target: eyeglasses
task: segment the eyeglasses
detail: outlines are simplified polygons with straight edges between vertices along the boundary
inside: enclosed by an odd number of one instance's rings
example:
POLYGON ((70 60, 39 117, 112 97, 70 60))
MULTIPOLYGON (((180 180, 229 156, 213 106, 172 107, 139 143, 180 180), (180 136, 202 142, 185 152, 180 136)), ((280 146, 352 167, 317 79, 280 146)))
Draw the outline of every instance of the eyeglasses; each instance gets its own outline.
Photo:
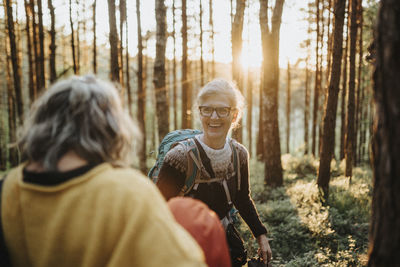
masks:
POLYGON ((229 116, 230 112, 233 109, 230 107, 213 107, 205 106, 199 106, 200 114, 205 117, 211 117, 214 111, 216 112, 216 113, 219 118, 224 118, 229 116))

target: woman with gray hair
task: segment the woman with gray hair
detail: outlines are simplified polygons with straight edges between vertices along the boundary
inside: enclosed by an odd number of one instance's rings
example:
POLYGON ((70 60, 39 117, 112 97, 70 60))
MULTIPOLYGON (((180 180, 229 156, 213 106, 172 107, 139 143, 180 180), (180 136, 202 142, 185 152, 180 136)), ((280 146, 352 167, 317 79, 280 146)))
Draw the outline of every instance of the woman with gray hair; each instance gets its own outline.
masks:
POLYGON ((195 241, 174 220, 162 196, 146 177, 129 167, 132 157, 132 142, 137 139, 136 127, 122 107, 117 91, 113 85, 99 80, 93 76, 72 77, 72 78, 56 83, 39 98, 33 106, 30 117, 23 133, 17 144, 23 155, 24 163, 9 172, 4 182, 2 195, 1 214, 5 242, 12 266, 205 266, 203 254, 195 241))
POLYGON ((217 213, 226 230, 228 243, 230 248, 231 258, 233 266, 242 266, 246 261, 246 255, 241 238, 233 225, 230 213, 233 206, 237 208, 241 216, 250 228, 253 234, 257 239, 260 248, 259 252, 265 263, 269 262, 272 255, 267 236, 267 230, 261 222, 250 195, 249 170, 249 154, 245 147, 227 136, 232 127, 236 126, 241 117, 244 104, 244 98, 238 89, 231 83, 222 79, 216 79, 206 84, 199 92, 197 100, 203 131, 188 141, 184 141, 173 147, 166 155, 158 176, 157 186, 167 200, 178 195, 191 196, 204 202, 217 213), (194 178, 192 173, 195 166, 199 170, 194 178), (195 180, 192 184, 187 185, 189 180, 195 180), (199 154, 199 161, 194 155, 199 154))

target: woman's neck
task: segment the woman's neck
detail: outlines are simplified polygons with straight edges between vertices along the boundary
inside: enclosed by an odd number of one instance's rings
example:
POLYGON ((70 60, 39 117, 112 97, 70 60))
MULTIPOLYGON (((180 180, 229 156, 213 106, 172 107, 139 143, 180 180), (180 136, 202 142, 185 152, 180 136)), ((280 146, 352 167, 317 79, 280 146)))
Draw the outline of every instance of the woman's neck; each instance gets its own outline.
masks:
POLYGON ((224 139, 215 139, 207 138, 203 133, 200 137, 200 140, 209 147, 213 149, 220 149, 224 148, 224 146, 226 141, 225 137, 224 139))
MULTIPOLYGON (((57 167, 58 171, 63 172, 69 171, 83 166, 88 164, 88 162, 80 157, 73 151, 71 150, 62 156, 58 163, 57 162, 57 167)), ((35 162, 31 162, 26 166, 26 170, 34 172, 44 172, 46 171, 41 163, 35 162)))

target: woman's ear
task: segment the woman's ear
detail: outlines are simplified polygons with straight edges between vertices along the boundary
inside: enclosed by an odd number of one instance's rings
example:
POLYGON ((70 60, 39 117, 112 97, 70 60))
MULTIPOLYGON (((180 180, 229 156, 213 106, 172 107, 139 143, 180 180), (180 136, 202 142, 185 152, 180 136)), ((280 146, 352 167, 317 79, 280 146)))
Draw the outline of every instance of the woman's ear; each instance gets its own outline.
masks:
POLYGON ((233 116, 232 119, 232 123, 235 123, 237 119, 238 115, 238 110, 234 110, 233 116))

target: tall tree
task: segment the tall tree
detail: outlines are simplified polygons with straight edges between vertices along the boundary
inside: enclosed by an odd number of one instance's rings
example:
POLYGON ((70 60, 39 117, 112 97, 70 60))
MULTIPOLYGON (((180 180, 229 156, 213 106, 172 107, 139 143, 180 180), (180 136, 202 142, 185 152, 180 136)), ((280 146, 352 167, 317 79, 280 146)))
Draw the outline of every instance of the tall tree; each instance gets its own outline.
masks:
POLYGON ((347 18, 346 20, 347 22, 345 28, 345 36, 346 36, 345 40, 345 44, 343 58, 342 84, 341 93, 341 124, 340 147, 340 151, 339 156, 340 160, 344 159, 345 155, 345 144, 346 122, 346 107, 347 79, 348 73, 347 69, 349 44, 349 36, 350 18, 349 14, 351 1, 350 0, 345 13, 347 18))
MULTIPOLYGON (((128 42, 129 38, 128 33, 129 33, 128 28, 128 23, 127 14, 126 12, 125 25, 125 43, 126 47, 125 58, 125 70, 126 76, 125 74, 126 80, 126 81, 125 85, 127 90, 128 106, 129 113, 132 115, 132 96, 131 92, 130 75, 130 58, 128 42)), ((125 8, 126 10, 126 5, 125 8)))
POLYGON ((117 29, 116 22, 116 15, 115 0, 108 0, 109 25, 109 29, 110 31, 109 35, 110 49, 110 72, 111 80, 115 81, 120 82, 120 75, 119 52, 118 53, 119 49, 118 50, 119 42, 117 29))
POLYGON ((345 174, 346 176, 351 177, 352 175, 352 171, 354 156, 355 127, 355 62, 356 51, 357 31, 357 14, 358 0, 351 0, 350 23, 350 44, 349 67, 349 79, 347 111, 347 124, 345 148, 345 157, 346 161, 345 174))
POLYGON ((54 8, 52 0, 48 0, 48 6, 50 13, 51 22, 50 35, 50 39, 51 41, 49 46, 50 52, 49 66, 50 72, 50 83, 54 82, 57 78, 56 69, 56 40, 55 19, 55 8, 54 8))
POLYGON ((269 29, 268 20, 268 0, 260 0, 260 23, 263 53, 263 87, 264 93, 262 101, 263 101, 264 152, 265 172, 265 180, 266 184, 274 187, 283 185, 280 140, 279 136, 278 113, 278 99, 279 77, 279 36, 284 0, 276 0, 272 14, 271 25, 271 30, 269 29))
POLYGON ((304 153, 306 156, 309 152, 309 120, 310 100, 310 96, 309 79, 310 73, 309 75, 308 59, 308 55, 306 59, 305 76, 305 100, 304 119, 304 144, 305 148, 304 153))
POLYGON ((400 248, 400 193, 400 142, 400 119, 399 115, 400 97, 400 31, 400 2, 396 0, 381 0, 378 17, 375 43, 376 47, 376 60, 373 78, 374 82, 374 97, 376 105, 376 118, 374 130, 372 151, 373 159, 373 191, 371 224, 369 237, 370 241, 368 266, 372 267, 383 266, 398 266, 400 261, 398 255, 400 248))
POLYGON ((181 113, 182 117, 182 124, 181 128, 191 128, 192 123, 191 112, 191 96, 192 98, 191 90, 188 79, 188 52, 187 19, 186 0, 182 0, 182 26, 181 30, 182 38, 182 76, 181 80, 182 88, 182 109, 181 113))
POLYGON ((174 125, 174 129, 178 129, 178 116, 177 95, 177 85, 178 87, 177 78, 177 72, 176 51, 176 16, 176 5, 175 7, 176 0, 173 0, 172 7, 173 28, 172 36, 173 38, 173 58, 172 62, 173 66, 172 65, 173 77, 173 95, 172 93, 173 101, 173 111, 174 125))
POLYGON ((29 4, 28 0, 24 0, 25 13, 26 17, 26 25, 27 47, 28 58, 29 70, 29 96, 31 103, 36 99, 36 74, 33 55, 34 56, 32 36, 33 29, 32 20, 32 12, 31 7, 29 4))
POLYGON ((156 107, 158 127, 158 134, 160 143, 164 137, 169 131, 169 111, 165 78, 166 74, 165 63, 166 37, 167 39, 166 28, 166 8, 163 0, 155 0, 155 10, 157 26, 156 33, 156 56, 154 64, 154 69, 153 80, 156 94, 156 107))
POLYGON ((343 31, 345 8, 346 0, 337 0, 335 4, 334 11, 335 20, 334 25, 333 51, 332 64, 327 99, 327 103, 324 114, 323 123, 323 133, 321 143, 320 164, 317 183, 319 187, 323 190, 324 196, 328 197, 330 176, 330 167, 332 158, 334 154, 334 145, 335 135, 336 117, 338 98, 341 69, 342 48, 343 38, 343 31))
POLYGON ((96 28, 97 24, 96 19, 96 12, 97 0, 94 0, 92 8, 93 8, 93 17, 92 15, 93 23, 93 71, 96 75, 97 71, 97 39, 96 28))
POLYGON ((137 100, 138 104, 137 117, 139 127, 142 133, 142 140, 141 144, 139 148, 139 167, 142 172, 145 173, 147 172, 146 159, 146 143, 147 141, 145 129, 146 129, 145 105, 146 101, 146 95, 144 87, 143 66, 143 45, 141 23, 140 0, 136 0, 137 27, 138 46, 137 63, 138 64, 137 71, 137 100))
POLYGON ((215 54, 214 35, 214 31, 213 12, 213 4, 212 0, 209 0, 209 15, 210 33, 211 51, 212 60, 211 61, 212 66, 211 67, 211 76, 214 78, 216 74, 215 71, 215 54))
POLYGON ((72 13, 72 0, 69 0, 69 16, 70 20, 71 36, 71 44, 73 67, 74 74, 78 74, 78 69, 76 55, 76 50, 75 37, 75 33, 73 20, 72 13))
POLYGON ((316 155, 317 139, 316 133, 317 131, 318 114, 319 104, 321 79, 320 62, 319 63, 320 57, 320 38, 321 40, 320 22, 321 18, 320 13, 320 0, 316 0, 316 47, 315 51, 316 53, 315 57, 316 61, 315 68, 315 77, 314 94, 313 109, 312 132, 312 147, 311 151, 314 156, 316 155))
POLYGON ((286 153, 290 153, 290 122, 291 102, 291 74, 290 63, 288 60, 287 67, 287 88, 286 94, 287 92, 286 105, 286 153))
POLYGON ((248 147, 250 156, 252 155, 252 131, 253 103, 253 76, 250 67, 248 67, 247 76, 247 87, 246 85, 247 91, 247 105, 248 103, 247 110, 247 120, 246 118, 247 124, 247 134, 249 143, 248 147))
MULTIPOLYGON (((241 68, 240 59, 242 48, 242 37, 244 17, 245 6, 246 0, 236 0, 236 12, 233 20, 232 27, 231 35, 232 51, 232 75, 233 79, 236 83, 240 91, 242 91, 241 85, 241 68)), ((233 135, 240 143, 242 140, 242 133, 241 120, 238 127, 233 130, 233 135)))
POLYGON ((39 69, 37 73, 39 79, 38 81, 39 89, 38 93, 45 89, 46 85, 45 70, 45 53, 44 44, 45 40, 44 35, 43 16, 42 5, 42 0, 37 0, 38 12, 38 19, 39 41, 39 45, 40 51, 38 61, 39 59, 39 69))
POLYGON ((204 64, 203 45, 203 13, 202 0, 199 0, 199 17, 200 35, 200 72, 201 76, 200 81, 201 81, 201 85, 202 87, 205 83, 205 77, 204 64))
POLYGON ((20 59, 18 55, 19 53, 17 45, 16 40, 14 25, 12 2, 11 0, 5 0, 7 24, 8 38, 11 56, 12 70, 13 75, 14 87, 16 98, 15 100, 18 114, 19 122, 22 123, 24 119, 23 107, 23 103, 21 83, 21 74, 20 59))
POLYGON ((120 73, 120 82, 123 87, 124 87, 124 77, 123 73, 124 67, 124 52, 123 54, 124 48, 123 44, 124 40, 123 38, 124 30, 124 25, 126 26, 127 19, 126 4, 126 0, 121 0, 119 1, 120 29, 119 27, 120 32, 119 53, 120 73))

